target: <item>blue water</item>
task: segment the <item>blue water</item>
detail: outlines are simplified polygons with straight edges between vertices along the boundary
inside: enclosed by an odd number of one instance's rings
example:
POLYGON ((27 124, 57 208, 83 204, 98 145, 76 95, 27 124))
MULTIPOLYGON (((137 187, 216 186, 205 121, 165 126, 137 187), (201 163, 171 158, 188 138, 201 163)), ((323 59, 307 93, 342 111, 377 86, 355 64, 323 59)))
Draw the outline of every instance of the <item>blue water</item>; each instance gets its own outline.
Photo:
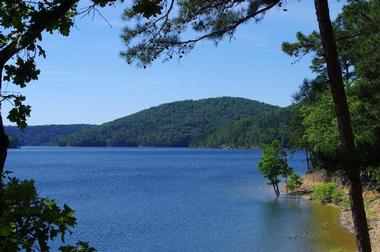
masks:
MULTIPOLYGON (((316 230, 320 230, 320 224, 312 215, 318 215, 319 211, 308 202, 283 197, 276 199, 270 187, 258 172, 257 165, 261 151, 248 151, 172 148, 70 148, 48 147, 30 147, 10 151, 6 166, 7 170, 12 170, 17 177, 35 180, 41 195, 56 199, 61 204, 66 203, 75 210, 78 223, 69 241, 86 240, 100 251, 273 251, 315 251, 332 246, 330 241, 322 235, 315 235, 316 230)), ((299 173, 304 172, 305 161, 303 152, 296 152, 290 159, 290 165, 299 173)))

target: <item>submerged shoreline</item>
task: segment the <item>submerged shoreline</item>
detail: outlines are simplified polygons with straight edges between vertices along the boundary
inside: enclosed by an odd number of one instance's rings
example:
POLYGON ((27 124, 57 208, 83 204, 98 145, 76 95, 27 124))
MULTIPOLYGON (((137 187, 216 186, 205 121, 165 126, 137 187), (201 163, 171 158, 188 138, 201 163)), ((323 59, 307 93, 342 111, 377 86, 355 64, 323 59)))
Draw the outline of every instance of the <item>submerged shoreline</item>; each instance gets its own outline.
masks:
MULTIPOLYGON (((351 211, 349 207, 344 208, 333 203, 320 203, 315 199, 313 199, 312 195, 315 186, 322 185, 332 181, 336 182, 337 180, 334 178, 328 177, 324 172, 321 171, 317 172, 308 173, 303 176, 302 185, 297 189, 286 194, 289 196, 299 197, 305 200, 314 202, 318 202, 318 204, 335 207, 339 210, 339 221, 340 225, 350 233, 354 236, 354 229, 351 211)), ((364 190, 363 195, 367 200, 365 201, 367 218, 371 242, 373 252, 380 252, 380 194, 373 190, 364 190)), ((341 189, 342 189, 346 195, 348 192, 347 188, 340 184, 341 189)))

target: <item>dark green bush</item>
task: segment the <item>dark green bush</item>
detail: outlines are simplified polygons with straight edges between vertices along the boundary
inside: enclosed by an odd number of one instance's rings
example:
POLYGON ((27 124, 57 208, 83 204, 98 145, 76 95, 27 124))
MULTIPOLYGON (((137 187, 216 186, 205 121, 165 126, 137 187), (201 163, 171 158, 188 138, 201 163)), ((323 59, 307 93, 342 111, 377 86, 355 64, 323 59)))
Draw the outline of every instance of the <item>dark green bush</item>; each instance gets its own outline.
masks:
POLYGON ((341 190, 337 187, 336 183, 331 182, 322 185, 316 186, 312 195, 313 198, 318 200, 323 203, 333 203, 337 204, 341 202, 343 198, 343 194, 341 190))
POLYGON ((288 189, 292 191, 298 188, 302 185, 302 180, 300 176, 298 176, 294 171, 290 176, 290 178, 288 182, 288 189))
MULTIPOLYGON (((53 200, 40 197, 35 187, 33 180, 19 180, 15 178, 7 177, 7 171, 3 176, 2 184, 0 184, 0 199, 3 204, 1 204, 0 227, 0 251, 18 251, 22 250, 31 252, 36 251, 50 251, 49 242, 59 238, 64 244, 64 239, 67 234, 71 234, 71 230, 76 224, 76 219, 74 216, 74 211, 65 204, 62 208, 53 200)), ((60 248, 61 251, 68 252, 91 252, 96 251, 85 242, 78 242, 75 246, 65 245, 60 248)))

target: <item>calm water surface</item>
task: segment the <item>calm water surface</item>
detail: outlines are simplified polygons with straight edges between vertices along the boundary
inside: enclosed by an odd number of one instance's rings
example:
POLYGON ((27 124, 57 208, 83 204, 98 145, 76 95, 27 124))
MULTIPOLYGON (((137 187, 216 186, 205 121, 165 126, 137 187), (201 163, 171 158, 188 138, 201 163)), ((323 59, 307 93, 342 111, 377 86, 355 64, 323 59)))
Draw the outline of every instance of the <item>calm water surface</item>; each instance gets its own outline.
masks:
MULTIPOLYGON (((75 210, 78 224, 70 241, 87 240, 100 251, 231 251, 328 251, 335 248, 344 248, 351 252, 354 248, 354 238, 340 227, 337 219, 338 213, 337 209, 294 199, 283 197, 276 199, 270 187, 258 172, 257 167, 261 151, 216 150, 174 148, 82 148, 30 147, 10 151, 6 166, 8 170, 14 171, 16 176, 35 180, 41 195, 57 199, 60 204, 66 203, 75 210)), ((305 166, 304 153, 298 152, 290 160, 290 164, 297 172, 302 173, 305 166)))

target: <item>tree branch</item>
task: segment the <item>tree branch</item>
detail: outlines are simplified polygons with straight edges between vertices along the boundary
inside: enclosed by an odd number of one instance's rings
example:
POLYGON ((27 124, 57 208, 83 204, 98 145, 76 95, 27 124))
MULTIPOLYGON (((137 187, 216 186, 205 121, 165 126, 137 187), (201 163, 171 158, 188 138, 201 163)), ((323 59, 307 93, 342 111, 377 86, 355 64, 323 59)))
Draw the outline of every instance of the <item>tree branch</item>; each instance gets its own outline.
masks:
POLYGON ((184 41, 173 42, 172 46, 179 45, 186 45, 196 43, 202 40, 216 36, 221 34, 225 34, 234 31, 240 25, 246 22, 252 18, 267 11, 277 5, 280 1, 276 2, 263 8, 255 12, 251 13, 240 19, 233 24, 229 26, 222 30, 218 30, 201 36, 200 37, 184 41))

